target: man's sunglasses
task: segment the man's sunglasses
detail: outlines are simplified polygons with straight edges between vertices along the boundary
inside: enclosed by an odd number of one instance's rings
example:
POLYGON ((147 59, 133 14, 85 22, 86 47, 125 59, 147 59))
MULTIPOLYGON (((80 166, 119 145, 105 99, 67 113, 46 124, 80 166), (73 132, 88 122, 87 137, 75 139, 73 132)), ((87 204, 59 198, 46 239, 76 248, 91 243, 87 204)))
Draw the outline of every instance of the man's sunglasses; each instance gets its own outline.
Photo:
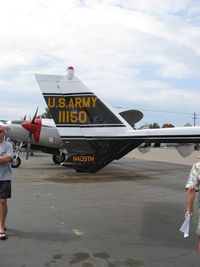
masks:
POLYGON ((0 133, 4 133, 4 130, 0 130, 0 133))

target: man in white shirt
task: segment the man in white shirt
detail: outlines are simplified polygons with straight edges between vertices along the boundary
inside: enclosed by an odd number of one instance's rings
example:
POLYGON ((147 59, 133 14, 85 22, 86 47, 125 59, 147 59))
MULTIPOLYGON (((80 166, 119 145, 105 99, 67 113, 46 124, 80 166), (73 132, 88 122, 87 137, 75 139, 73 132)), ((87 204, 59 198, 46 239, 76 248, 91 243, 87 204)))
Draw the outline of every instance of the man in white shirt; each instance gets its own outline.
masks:
POLYGON ((13 155, 13 149, 12 145, 8 142, 4 140, 4 128, 1 124, 0 127, 0 240, 6 240, 7 236, 5 232, 6 228, 5 224, 8 211, 7 200, 9 198, 11 198, 11 185, 12 175, 11 162, 13 155))

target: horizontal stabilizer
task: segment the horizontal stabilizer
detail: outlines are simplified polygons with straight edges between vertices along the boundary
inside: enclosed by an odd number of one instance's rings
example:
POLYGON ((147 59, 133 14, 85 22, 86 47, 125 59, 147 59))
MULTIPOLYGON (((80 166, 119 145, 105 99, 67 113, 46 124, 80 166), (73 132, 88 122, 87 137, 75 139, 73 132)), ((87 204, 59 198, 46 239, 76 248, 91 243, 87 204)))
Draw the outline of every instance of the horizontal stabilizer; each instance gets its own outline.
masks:
POLYGON ((123 111, 119 113, 133 128, 135 124, 135 123, 139 122, 143 117, 143 113, 141 111, 135 110, 125 110, 127 111, 123 111))

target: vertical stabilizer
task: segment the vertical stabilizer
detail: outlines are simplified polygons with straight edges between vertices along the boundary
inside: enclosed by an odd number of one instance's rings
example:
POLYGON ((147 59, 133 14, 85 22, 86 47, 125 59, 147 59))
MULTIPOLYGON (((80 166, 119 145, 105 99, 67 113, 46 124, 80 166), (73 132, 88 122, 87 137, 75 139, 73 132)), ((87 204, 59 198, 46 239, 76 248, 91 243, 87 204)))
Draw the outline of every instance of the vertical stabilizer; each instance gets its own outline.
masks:
POLYGON ((133 130, 131 126, 115 111, 110 106, 106 105, 92 92, 74 75, 74 71, 72 67, 70 67, 66 76, 54 75, 42 75, 36 74, 35 77, 40 87, 48 107, 51 113, 60 135, 65 144, 68 153, 73 156, 68 158, 68 163, 71 162, 76 170, 94 172, 106 165, 114 159, 119 158, 126 152, 133 148, 133 144, 126 140, 123 140, 123 136, 126 136, 128 132, 133 130), (120 138, 117 140, 113 140, 113 138, 120 138))

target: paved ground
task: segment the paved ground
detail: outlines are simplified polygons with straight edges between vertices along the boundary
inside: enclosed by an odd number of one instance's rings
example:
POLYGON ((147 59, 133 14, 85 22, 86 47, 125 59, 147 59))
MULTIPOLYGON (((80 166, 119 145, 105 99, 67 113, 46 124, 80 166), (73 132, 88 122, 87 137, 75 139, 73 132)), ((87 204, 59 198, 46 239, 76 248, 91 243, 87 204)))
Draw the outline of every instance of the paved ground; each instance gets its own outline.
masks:
POLYGON ((182 267, 187 266, 199 266, 200 257, 197 253, 197 238, 195 231, 197 218, 195 217, 191 227, 191 236, 185 240, 179 230, 182 223, 186 202, 186 194, 184 186, 190 167, 189 165, 184 165, 135 159, 128 157, 113 163, 96 174, 78 174, 72 170, 54 165, 49 155, 38 154, 30 158, 29 164, 25 165, 24 160, 21 167, 14 170, 13 197, 9 202, 9 215, 7 223, 9 237, 7 241, 0 241, 0 267, 62 267, 66 266, 79 267, 102 267, 147 266, 151 267, 168 266, 182 267))

